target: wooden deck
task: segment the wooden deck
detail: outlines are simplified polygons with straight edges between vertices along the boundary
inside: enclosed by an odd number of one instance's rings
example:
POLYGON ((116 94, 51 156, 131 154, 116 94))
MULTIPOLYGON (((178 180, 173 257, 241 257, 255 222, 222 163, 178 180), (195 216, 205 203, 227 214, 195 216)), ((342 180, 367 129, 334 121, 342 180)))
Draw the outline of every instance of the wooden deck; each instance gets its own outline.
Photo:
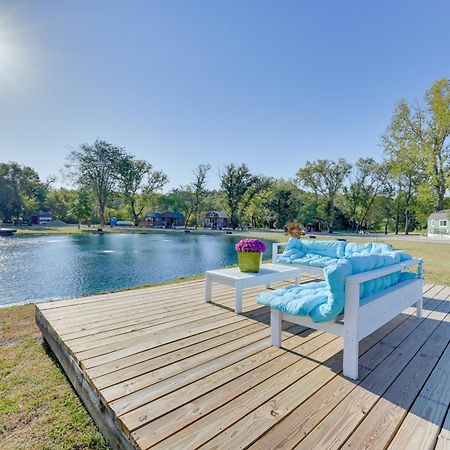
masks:
POLYGON ((214 286, 213 303, 204 304, 204 281, 199 281, 36 305, 36 318, 45 338, 58 358, 77 392, 113 448, 168 449, 316 449, 329 448, 450 449, 450 288, 425 284, 424 319, 417 319, 411 308, 365 339, 360 346, 360 378, 356 383, 342 376, 342 339, 328 334, 293 326, 283 333, 283 349, 271 348, 268 310, 255 304, 255 294, 259 289, 247 290, 244 296, 244 314, 233 313, 234 297, 231 288, 214 286))

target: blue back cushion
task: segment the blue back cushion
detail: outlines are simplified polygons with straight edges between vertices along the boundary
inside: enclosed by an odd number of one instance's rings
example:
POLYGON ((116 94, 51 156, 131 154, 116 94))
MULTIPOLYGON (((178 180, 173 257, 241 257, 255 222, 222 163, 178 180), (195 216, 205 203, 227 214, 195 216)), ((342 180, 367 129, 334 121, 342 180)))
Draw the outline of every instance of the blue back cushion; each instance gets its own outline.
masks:
POLYGON ((378 255, 384 253, 390 252, 393 250, 391 245, 387 244, 379 243, 368 243, 362 244, 350 242, 347 245, 345 249, 345 257, 350 257, 358 255, 365 255, 376 254, 378 255))
POLYGON ((303 251, 307 254, 310 253, 318 255, 323 256, 334 258, 341 258, 344 256, 346 243, 342 241, 316 241, 313 240, 309 241, 301 241, 303 251))

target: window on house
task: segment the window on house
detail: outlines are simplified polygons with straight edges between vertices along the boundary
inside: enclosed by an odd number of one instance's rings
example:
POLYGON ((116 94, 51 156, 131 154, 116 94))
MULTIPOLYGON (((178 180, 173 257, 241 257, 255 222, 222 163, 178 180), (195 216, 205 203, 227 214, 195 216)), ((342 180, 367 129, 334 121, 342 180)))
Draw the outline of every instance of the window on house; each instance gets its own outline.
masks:
POLYGON ((447 225, 447 220, 440 220, 439 222, 439 226, 444 227, 448 226, 447 225))
POLYGON ((433 218, 431 221, 431 226, 434 226, 435 225, 435 221, 433 218))

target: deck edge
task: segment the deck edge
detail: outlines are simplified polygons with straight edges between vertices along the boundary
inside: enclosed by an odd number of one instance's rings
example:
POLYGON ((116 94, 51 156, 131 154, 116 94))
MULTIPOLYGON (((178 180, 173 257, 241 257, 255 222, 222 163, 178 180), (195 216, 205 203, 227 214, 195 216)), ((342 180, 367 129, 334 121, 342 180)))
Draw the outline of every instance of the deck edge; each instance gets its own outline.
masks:
POLYGON ((127 437, 119 426, 115 419, 115 415, 111 409, 106 407, 97 393, 88 381, 85 374, 67 350, 66 347, 36 304, 35 313, 35 321, 45 340, 61 365, 74 390, 77 394, 102 434, 105 437, 112 449, 121 450, 134 450, 139 449, 138 445, 127 437))

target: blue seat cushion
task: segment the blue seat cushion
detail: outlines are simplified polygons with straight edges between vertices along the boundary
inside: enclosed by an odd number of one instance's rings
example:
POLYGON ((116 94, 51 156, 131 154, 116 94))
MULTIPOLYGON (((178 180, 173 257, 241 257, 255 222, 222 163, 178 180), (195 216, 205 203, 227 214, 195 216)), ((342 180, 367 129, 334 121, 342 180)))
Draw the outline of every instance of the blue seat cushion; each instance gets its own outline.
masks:
POLYGON ((282 312, 293 315, 297 315, 308 316, 312 310, 321 304, 327 301, 329 293, 329 288, 324 280, 320 282, 311 282, 304 284, 292 286, 288 286, 271 292, 265 292, 258 294, 257 300, 259 304, 275 308, 282 312))

